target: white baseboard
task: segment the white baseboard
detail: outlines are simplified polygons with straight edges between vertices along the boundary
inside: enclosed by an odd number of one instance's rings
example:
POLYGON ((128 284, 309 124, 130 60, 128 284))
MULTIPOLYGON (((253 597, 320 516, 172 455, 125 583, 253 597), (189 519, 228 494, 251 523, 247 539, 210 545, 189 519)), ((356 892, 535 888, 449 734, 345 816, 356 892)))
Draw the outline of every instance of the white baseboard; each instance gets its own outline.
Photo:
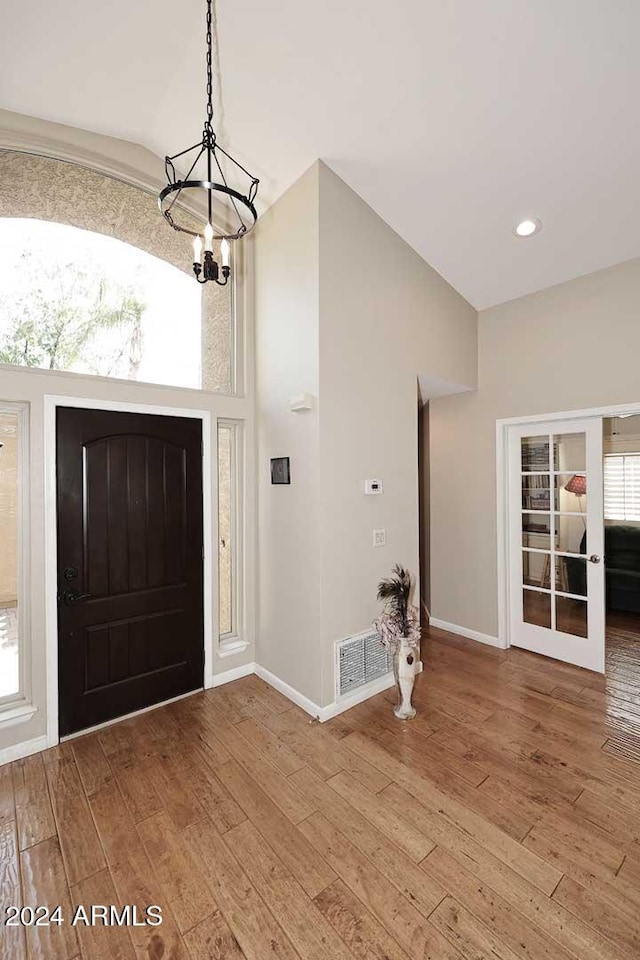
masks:
POLYGON ((251 662, 229 670, 213 675, 211 685, 214 688, 255 673, 257 672, 255 663, 251 662))
POLYGON ((452 623, 431 617, 430 620, 430 626, 438 628, 484 644, 493 646, 501 649, 505 649, 504 645, 497 637, 489 635, 452 623))
POLYGON ((312 717, 321 719, 321 713, 323 709, 297 690, 262 666, 256 663, 254 666, 256 675, 298 706, 312 717))
POLYGON ((262 666, 255 664, 255 673, 311 716, 321 722, 327 721, 392 686, 395 682, 392 673, 361 687, 352 694, 338 699, 323 707, 318 705, 262 666))
POLYGON ((393 686, 395 682, 393 672, 361 687, 352 694, 338 699, 331 704, 321 709, 320 718, 321 722, 326 721, 338 715, 393 686))
POLYGON ((46 749, 48 745, 46 735, 39 737, 1 749, 0 750, 0 766, 7 763, 27 757, 46 749))

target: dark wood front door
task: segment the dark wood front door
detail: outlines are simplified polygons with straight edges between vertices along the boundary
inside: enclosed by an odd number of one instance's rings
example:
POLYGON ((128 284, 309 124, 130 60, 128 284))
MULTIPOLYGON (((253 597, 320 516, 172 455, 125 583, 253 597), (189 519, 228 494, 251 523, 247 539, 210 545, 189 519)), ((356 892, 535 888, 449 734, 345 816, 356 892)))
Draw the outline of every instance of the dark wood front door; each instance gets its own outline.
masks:
POLYGON ((203 687, 203 589, 202 426, 200 420, 71 408, 57 408, 57 442, 58 618, 60 735, 68 734, 203 687))

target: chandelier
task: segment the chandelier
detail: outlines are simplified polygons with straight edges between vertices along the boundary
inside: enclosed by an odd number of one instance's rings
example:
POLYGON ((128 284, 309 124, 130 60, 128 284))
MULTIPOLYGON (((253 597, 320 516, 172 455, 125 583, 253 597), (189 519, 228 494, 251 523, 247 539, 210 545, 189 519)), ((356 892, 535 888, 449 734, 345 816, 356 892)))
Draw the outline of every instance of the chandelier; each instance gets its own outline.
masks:
POLYGON ((165 171, 168 185, 159 193, 158 202, 161 213, 173 229, 193 237, 193 271, 199 283, 213 281, 224 287, 231 273, 230 260, 231 248, 230 241, 241 238, 251 230, 257 220, 257 213, 254 206, 259 180, 253 176, 219 144, 213 127, 212 0, 206 0, 207 92, 206 118, 201 139, 198 143, 172 156, 165 157, 165 171), (184 214, 184 204, 189 197, 206 197, 207 222, 202 231, 194 230, 184 214), (220 267, 214 256, 214 241, 220 241, 220 267), (184 177, 178 177, 174 161, 180 161, 180 167, 188 169, 184 177), (233 176, 234 187, 228 183, 228 176, 233 176), (241 184, 244 180, 244 192, 241 184))

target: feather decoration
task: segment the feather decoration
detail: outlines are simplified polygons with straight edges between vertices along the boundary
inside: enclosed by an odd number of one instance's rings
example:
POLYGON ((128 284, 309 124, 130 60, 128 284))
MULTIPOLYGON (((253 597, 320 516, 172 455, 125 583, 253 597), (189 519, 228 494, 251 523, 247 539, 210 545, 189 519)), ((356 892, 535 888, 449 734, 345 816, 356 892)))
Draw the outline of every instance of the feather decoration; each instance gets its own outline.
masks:
POLYGON ((402 636, 407 636, 409 631, 409 604, 413 581, 411 575, 408 570, 399 564, 394 565, 391 578, 380 581, 378 588, 377 599, 385 602, 385 612, 395 620, 402 636))

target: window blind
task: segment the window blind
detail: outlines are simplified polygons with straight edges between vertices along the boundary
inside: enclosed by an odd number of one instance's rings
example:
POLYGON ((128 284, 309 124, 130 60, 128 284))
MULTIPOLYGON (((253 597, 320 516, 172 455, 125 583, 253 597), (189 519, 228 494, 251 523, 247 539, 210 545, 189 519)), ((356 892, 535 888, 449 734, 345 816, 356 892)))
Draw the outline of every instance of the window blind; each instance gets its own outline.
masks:
POLYGON ((604 510, 606 519, 617 520, 640 521, 640 453, 620 455, 612 454, 604 456, 604 510))

